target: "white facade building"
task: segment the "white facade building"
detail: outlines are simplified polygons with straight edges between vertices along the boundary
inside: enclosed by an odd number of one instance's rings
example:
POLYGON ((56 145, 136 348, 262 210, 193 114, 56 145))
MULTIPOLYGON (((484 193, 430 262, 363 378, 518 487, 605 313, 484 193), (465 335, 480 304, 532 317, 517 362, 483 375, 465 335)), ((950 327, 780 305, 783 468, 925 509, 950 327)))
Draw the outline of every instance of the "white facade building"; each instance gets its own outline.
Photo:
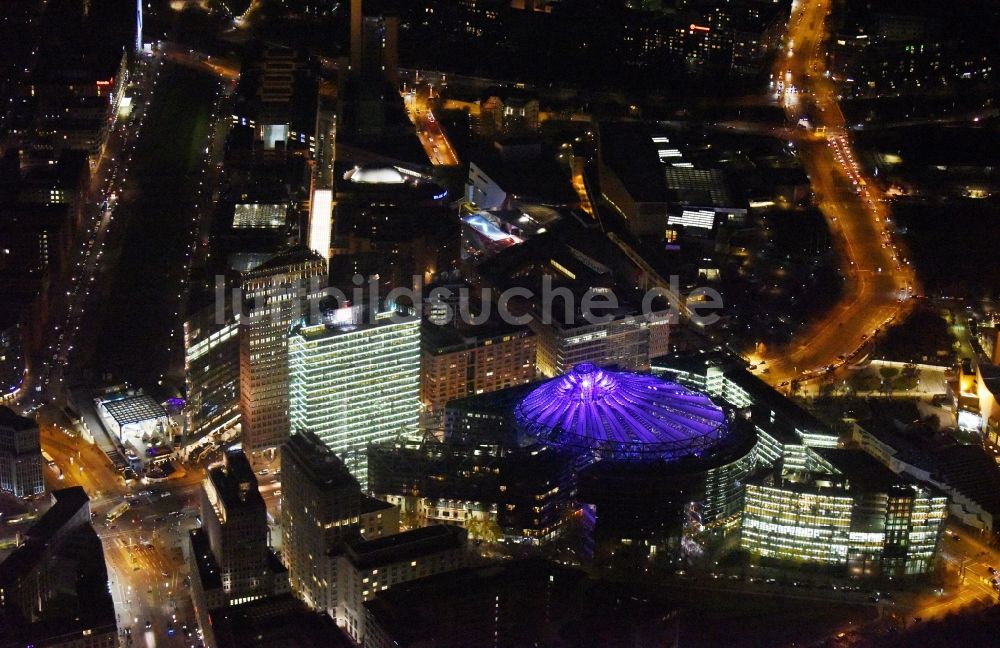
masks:
POLYGON ((367 488, 367 458, 365 452, 368 444, 392 440, 401 433, 416 431, 419 413, 420 317, 389 310, 376 313, 365 322, 364 307, 340 308, 320 324, 295 327, 289 339, 289 387, 291 427, 295 431, 310 431, 342 459, 363 488, 367 488))

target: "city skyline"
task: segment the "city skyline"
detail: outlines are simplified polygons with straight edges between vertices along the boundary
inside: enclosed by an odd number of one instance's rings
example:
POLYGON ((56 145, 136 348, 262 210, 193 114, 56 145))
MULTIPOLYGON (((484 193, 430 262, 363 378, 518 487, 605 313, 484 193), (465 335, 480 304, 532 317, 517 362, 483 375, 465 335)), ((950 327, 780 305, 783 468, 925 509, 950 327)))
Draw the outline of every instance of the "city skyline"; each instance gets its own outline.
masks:
POLYGON ((0 5, 0 564, 0 645, 136 647, 644 646, 928 646, 991 642, 1000 600, 1000 279, 994 258, 1000 185, 996 176, 998 12, 977 0, 350 0, 11 0, 0 5))

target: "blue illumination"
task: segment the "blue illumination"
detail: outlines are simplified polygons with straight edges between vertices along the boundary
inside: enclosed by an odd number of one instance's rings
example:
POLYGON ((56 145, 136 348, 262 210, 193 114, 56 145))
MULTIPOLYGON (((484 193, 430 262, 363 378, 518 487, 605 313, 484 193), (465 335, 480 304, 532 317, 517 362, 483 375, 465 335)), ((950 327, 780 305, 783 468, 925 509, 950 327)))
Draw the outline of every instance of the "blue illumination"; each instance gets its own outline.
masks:
POLYGON ((546 444, 572 449, 596 451, 609 458, 626 459, 676 459, 689 455, 698 455, 723 439, 727 433, 725 413, 706 396, 652 375, 603 370, 591 364, 581 364, 565 375, 548 381, 535 389, 516 406, 515 415, 519 425, 527 434, 546 444))

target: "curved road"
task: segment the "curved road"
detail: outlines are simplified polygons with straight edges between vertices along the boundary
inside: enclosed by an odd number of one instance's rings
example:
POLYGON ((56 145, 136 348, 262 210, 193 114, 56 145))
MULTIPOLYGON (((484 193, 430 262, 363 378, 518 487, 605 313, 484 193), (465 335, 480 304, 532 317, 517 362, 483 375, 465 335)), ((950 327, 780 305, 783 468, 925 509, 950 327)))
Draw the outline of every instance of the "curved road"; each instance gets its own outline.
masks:
POLYGON ((891 226, 883 196, 866 180, 852 150, 849 133, 838 105, 835 85, 825 76, 825 22, 832 0, 797 0, 793 3, 784 53, 776 61, 773 86, 792 122, 807 118, 816 128, 818 136, 800 144, 800 152, 820 208, 830 227, 846 278, 843 298, 823 318, 811 323, 787 346, 769 350, 751 360, 771 369, 763 377, 774 384, 783 385, 795 379, 812 378, 822 374, 831 365, 839 367, 862 350, 880 329, 899 315, 916 289, 914 272, 892 239, 891 226))

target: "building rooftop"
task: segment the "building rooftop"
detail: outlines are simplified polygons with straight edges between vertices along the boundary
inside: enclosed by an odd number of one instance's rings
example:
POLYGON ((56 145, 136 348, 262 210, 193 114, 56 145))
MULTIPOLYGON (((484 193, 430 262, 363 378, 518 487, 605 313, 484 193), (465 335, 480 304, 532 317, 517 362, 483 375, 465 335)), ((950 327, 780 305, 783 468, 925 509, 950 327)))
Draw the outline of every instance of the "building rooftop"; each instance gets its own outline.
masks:
POLYGON ((81 487, 72 487, 53 492, 56 502, 27 533, 27 541, 0 564, 0 588, 25 578, 35 578, 38 573, 56 564, 60 567, 48 576, 54 596, 43 601, 37 618, 32 622, 24 618, 22 611, 10 604, 0 607, 0 645, 7 646, 55 645, 55 640, 69 641, 115 633, 115 610, 108 588, 108 578, 102 543, 90 523, 88 498, 81 487))
POLYGON ((376 164, 368 164, 354 167, 345 174, 344 179, 356 184, 404 184, 407 178, 395 167, 390 165, 376 164))
POLYGON ((222 581, 221 570, 210 547, 210 542, 207 534, 203 528, 196 528, 189 531, 192 553, 194 557, 199 576, 204 590, 222 589, 222 581))
MULTIPOLYGON (((66 527, 82 507, 89 506, 89 497, 80 485, 54 491, 52 495, 56 503, 25 532, 26 541, 0 564, 0 584, 14 581, 33 569, 41 559, 58 533, 72 531, 66 527)), ((89 524, 89 515, 86 520, 89 524)))
POLYGON ((126 396, 117 400, 103 401, 102 405, 120 427, 166 417, 166 413, 162 406, 150 396, 142 394, 133 396, 126 396))
POLYGON ((512 200, 522 203, 558 206, 576 206, 580 199, 572 187, 570 175, 556 162, 554 155, 538 146, 536 154, 522 156, 513 151, 514 148, 532 148, 524 145, 517 147, 513 145, 502 146, 495 143, 477 147, 469 154, 469 160, 493 180, 512 200))
POLYGON ((229 450, 224 457, 224 464, 209 470, 208 479, 225 509, 230 510, 245 507, 257 507, 264 508, 264 502, 259 490, 256 476, 245 454, 239 450, 229 450))
POLYGON ((299 431, 291 436, 282 448, 282 452, 290 455, 305 474, 308 479, 315 484, 331 487, 350 488, 360 491, 360 486, 341 459, 324 444, 314 433, 307 431, 299 431))
POLYGON ((687 167, 665 167, 664 172, 668 190, 673 194, 672 198, 682 204, 706 207, 733 207, 722 171, 715 169, 698 169, 687 167))
POLYGON ((935 478, 967 497, 995 516, 1000 516, 1000 470, 992 456, 988 455, 981 447, 975 446, 956 445, 936 452, 928 456, 931 464, 927 467, 935 478))
POLYGON ((466 543, 466 532, 463 528, 449 525, 434 525, 370 540, 349 544, 347 548, 347 557, 357 568, 366 569, 408 560, 416 560, 422 557, 446 551, 462 549, 466 543))
POLYGON ((307 263, 317 261, 323 259, 314 251, 304 247, 293 247, 282 251, 274 255, 266 261, 252 270, 250 274, 267 274, 274 270, 287 266, 307 263))
POLYGON ((399 324, 410 324, 421 319, 404 309, 396 309, 380 310, 374 314, 374 319, 370 310, 361 305, 353 307, 344 307, 324 312, 322 318, 322 322, 297 325, 292 330, 290 335, 300 337, 305 340, 312 341, 332 338, 362 330, 370 329, 380 326, 399 324))
POLYGON ((594 451, 620 459, 676 459, 689 454, 699 454, 723 439, 727 435, 726 413, 705 395, 652 375, 604 370, 590 364, 580 364, 566 374, 548 381, 537 387, 517 406, 515 415, 521 428, 544 444, 594 451))
POLYGON ((513 102, 520 104, 525 104, 533 100, 537 100, 538 96, 536 92, 530 89, 507 86, 492 86, 480 95, 482 101, 495 97, 506 103, 513 102))
POLYGON ((846 478, 852 490, 857 489, 868 492, 886 492, 894 487, 909 482, 906 478, 899 476, 866 452, 859 449, 849 449, 815 448, 816 452, 846 478))
POLYGON ((654 600, 633 585, 591 580, 580 570, 568 568, 547 560, 532 558, 461 569, 393 586, 365 604, 373 629, 392 645, 403 647, 434 646, 440 648, 494 645, 509 646, 670 646, 676 638, 677 629, 672 607, 654 600))
POLYGON ((355 644, 351 641, 329 616, 309 610, 303 603, 289 593, 235 606, 230 606, 213 611, 212 618, 213 630, 218 648, 353 648, 355 644))
POLYGON ((650 133, 646 125, 639 122, 601 122, 598 129, 602 162, 612 170, 620 179, 628 192, 636 202, 665 203, 670 199, 665 175, 650 133))
POLYGON ((479 347, 489 340, 494 343, 498 340, 508 336, 515 337, 528 337, 534 334, 526 327, 508 324, 498 320, 491 320, 481 325, 460 329, 452 324, 440 325, 424 322, 421 327, 421 344, 422 350, 433 355, 440 355, 479 347))

